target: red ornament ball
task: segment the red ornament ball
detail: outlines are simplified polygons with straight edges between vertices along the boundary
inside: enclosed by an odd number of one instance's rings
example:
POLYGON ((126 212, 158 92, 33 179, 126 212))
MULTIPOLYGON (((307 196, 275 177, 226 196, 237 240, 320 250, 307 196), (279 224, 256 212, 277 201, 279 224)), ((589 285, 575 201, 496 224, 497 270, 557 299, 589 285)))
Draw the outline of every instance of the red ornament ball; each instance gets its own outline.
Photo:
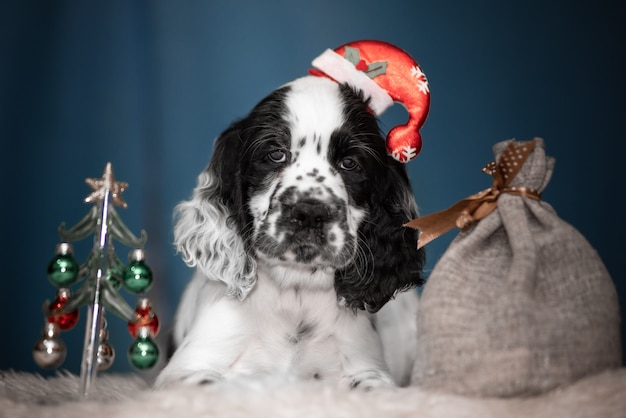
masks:
POLYGON ((61 311, 68 299, 62 296, 58 296, 49 306, 48 308, 51 313, 47 318, 48 323, 56 323, 61 331, 66 331, 71 329, 77 324, 79 317, 79 311, 75 310, 68 313, 62 313, 56 311, 61 311))
POLYGON ((158 333, 160 328, 159 321, 157 316, 150 307, 137 307, 135 321, 128 321, 128 330, 130 334, 133 338, 136 338, 139 330, 144 327, 148 327, 152 333, 152 336, 155 337, 158 333))

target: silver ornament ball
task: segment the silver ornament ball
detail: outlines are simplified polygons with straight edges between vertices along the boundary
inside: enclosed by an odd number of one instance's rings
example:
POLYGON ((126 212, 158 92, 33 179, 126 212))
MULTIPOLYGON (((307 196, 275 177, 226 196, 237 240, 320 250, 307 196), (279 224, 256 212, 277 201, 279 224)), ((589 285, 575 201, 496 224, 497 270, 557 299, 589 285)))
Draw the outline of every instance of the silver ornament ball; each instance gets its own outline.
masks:
POLYGON ((44 334, 35 344, 33 348, 33 358, 37 365, 46 369, 55 369, 62 365, 66 358, 67 354, 67 349, 65 344, 59 335, 58 326, 54 323, 49 323, 44 326, 44 334))
POLYGON ((110 368, 113 363, 115 359, 115 351, 113 346, 107 341, 100 343, 98 347, 97 354, 97 371, 104 371, 110 368))

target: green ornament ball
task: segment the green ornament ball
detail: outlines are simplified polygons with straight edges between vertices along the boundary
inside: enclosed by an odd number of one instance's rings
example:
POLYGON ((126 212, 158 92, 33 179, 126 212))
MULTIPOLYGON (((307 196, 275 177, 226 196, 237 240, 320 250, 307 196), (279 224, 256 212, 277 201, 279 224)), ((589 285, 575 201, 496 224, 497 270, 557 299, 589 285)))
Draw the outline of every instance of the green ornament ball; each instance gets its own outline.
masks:
POLYGON ((124 287, 129 291, 133 293, 139 293, 148 291, 152 284, 152 273, 150 268, 142 261, 134 261, 129 263, 125 270, 123 278, 124 287))
POLYGON ((65 287, 70 285, 76 281, 78 275, 79 267, 78 263, 71 254, 59 254, 52 259, 48 265, 47 272, 47 277, 52 284, 58 287, 65 287))
POLYGON ((154 366, 158 359, 159 353, 157 345, 148 337, 140 337, 131 345, 128 354, 128 358, 131 365, 138 369, 143 370, 148 369, 154 366))

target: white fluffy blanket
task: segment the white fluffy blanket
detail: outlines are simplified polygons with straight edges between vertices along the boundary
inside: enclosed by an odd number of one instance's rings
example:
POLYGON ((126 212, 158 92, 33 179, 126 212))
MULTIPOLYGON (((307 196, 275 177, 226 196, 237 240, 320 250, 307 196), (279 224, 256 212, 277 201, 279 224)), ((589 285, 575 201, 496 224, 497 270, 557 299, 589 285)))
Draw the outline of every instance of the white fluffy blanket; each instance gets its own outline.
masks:
POLYGON ((77 400, 79 377, 61 373, 57 377, 45 379, 38 375, 8 371, 0 373, 0 417, 24 417, 87 418, 110 417, 243 417, 385 417, 499 417, 626 417, 626 367, 585 378, 570 385, 536 397, 501 399, 480 399, 430 392, 414 387, 391 389, 378 389, 367 392, 342 390, 319 382, 298 382, 267 380, 230 382, 211 385, 154 391, 138 376, 101 374, 97 380, 98 394, 91 400, 77 400))

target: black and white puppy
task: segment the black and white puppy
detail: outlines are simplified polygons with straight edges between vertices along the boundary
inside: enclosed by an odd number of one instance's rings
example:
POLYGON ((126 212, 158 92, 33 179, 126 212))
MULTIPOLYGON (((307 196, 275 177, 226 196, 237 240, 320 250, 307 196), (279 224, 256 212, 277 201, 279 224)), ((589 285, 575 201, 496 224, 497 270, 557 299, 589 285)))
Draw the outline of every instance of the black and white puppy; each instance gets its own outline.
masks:
POLYGON ((192 199, 177 206, 179 217, 175 229, 175 243, 188 265, 197 267, 196 274, 184 293, 176 317, 174 339, 177 349, 158 377, 155 385, 160 388, 178 382, 198 384, 236 377, 282 374, 302 378, 333 380, 346 387, 372 387, 408 383, 416 341, 415 318, 417 295, 415 291, 400 293, 422 283, 423 252, 416 249, 416 231, 401 226, 418 215, 405 166, 388 156, 378 124, 361 92, 323 77, 306 76, 279 88, 259 103, 247 117, 231 125, 216 141, 210 165, 200 175, 192 199))

